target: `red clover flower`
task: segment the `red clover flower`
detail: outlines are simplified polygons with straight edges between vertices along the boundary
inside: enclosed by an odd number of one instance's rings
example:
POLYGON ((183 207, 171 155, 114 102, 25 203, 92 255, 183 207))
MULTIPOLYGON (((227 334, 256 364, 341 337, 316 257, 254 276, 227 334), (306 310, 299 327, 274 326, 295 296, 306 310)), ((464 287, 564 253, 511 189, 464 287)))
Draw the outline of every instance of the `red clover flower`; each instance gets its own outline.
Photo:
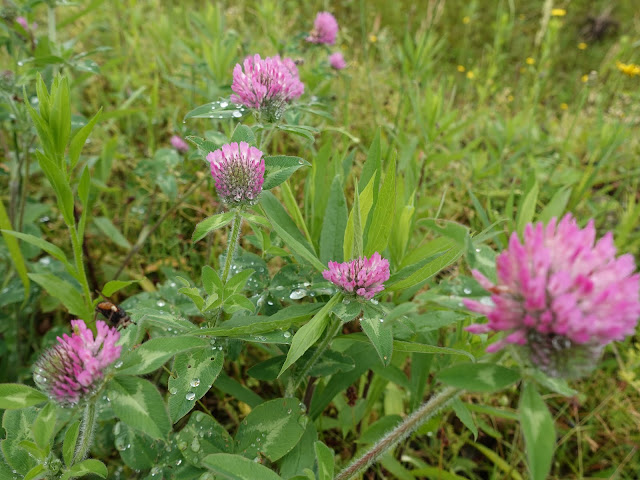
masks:
POLYGON ((346 63, 343 56, 341 52, 336 52, 330 55, 329 56, 329 62, 331 67, 336 70, 341 70, 345 68, 346 67, 346 63))
POLYGON ((384 290, 383 282, 389 279, 390 276, 388 260, 381 257, 379 253, 375 252, 370 259, 363 257, 342 263, 330 261, 328 264, 329 269, 322 272, 323 277, 348 293, 362 297, 368 300, 373 298, 376 294, 384 290))
POLYGON ((73 331, 71 336, 64 334, 62 338, 57 336, 58 344, 44 352, 35 365, 34 380, 38 387, 45 392, 60 405, 65 406, 75 405, 80 401, 92 395, 101 385, 105 370, 119 358, 122 347, 115 344, 120 338, 119 332, 102 321, 96 321, 97 334, 94 340, 93 332, 86 326, 83 320, 71 320, 73 331))
POLYGON ((338 24, 334 16, 328 12, 319 12, 314 22, 314 27, 310 34, 306 39, 309 42, 319 44, 335 45, 338 29, 338 24))
POLYGON ((189 150, 189 146, 188 145, 181 137, 177 135, 173 135, 170 139, 170 142, 173 148, 179 152, 184 153, 188 151, 189 150))
POLYGON ((211 173, 214 178, 218 193, 224 202, 235 207, 246 205, 252 205, 256 203, 264 182, 265 163, 261 151, 245 142, 235 143, 223 145, 220 149, 208 154, 207 158, 211 166, 211 173))
POLYGON ((633 333, 640 314, 639 288, 640 275, 634 274, 635 263, 632 255, 628 254, 617 257, 611 231, 595 243, 596 232, 592 221, 582 230, 569 213, 558 223, 554 217, 546 227, 541 223, 526 226, 523 243, 513 232, 508 248, 496 258, 497 280, 496 285, 476 270, 473 275, 483 287, 492 293, 492 305, 468 299, 463 303, 471 310, 487 316, 488 324, 467 326, 467 331, 478 334, 493 331, 510 332, 505 338, 489 346, 487 351, 498 351, 508 344, 522 345, 527 351, 530 361, 549 375, 570 378, 582 376, 593 368, 605 345, 633 333))
POLYGON ((231 101, 258 110, 265 119, 270 122, 276 121, 282 116, 286 104, 301 96, 304 91, 304 84, 300 81, 297 68, 293 60, 286 58, 282 59, 278 56, 261 59, 259 54, 245 58, 242 67, 239 63, 234 67, 233 76, 231 101))

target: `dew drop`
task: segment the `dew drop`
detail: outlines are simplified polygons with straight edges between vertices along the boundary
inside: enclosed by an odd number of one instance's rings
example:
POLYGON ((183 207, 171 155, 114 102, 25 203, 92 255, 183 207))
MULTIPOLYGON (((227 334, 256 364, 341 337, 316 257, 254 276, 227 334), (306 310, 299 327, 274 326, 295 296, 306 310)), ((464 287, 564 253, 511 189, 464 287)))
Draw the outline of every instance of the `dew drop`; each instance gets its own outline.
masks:
POLYGON ((198 452, 200 449, 200 445, 199 441, 197 437, 194 437, 192 442, 191 445, 191 450, 194 452, 198 452))
POLYGON ((293 300, 298 300, 303 298, 307 295, 307 291, 303 289, 297 289, 299 290, 294 290, 290 295, 289 297, 293 300))
POLYGON ((384 318, 381 318, 379 319, 380 323, 384 323, 384 318))
POLYGON ((283 334, 284 338, 289 338, 291 337, 291 333, 289 331, 285 331, 283 334))
POLYGON ((304 160, 303 159, 299 159, 298 163, 301 165, 305 164, 304 163, 304 160))
POLYGON ((472 293, 472 290, 469 288, 464 288, 463 291, 464 294, 468 295, 472 293))
POLYGON ((226 108, 228 106, 228 102, 224 101, 222 102, 220 102, 219 105, 221 108, 226 108))
POLYGON ((481 249, 480 248, 476 248, 475 251, 476 253, 480 253, 481 249))
POLYGON ((287 412, 287 414, 291 414, 292 413, 292 409, 288 409, 287 412))
POLYGON ((195 393, 191 392, 188 392, 185 396, 185 398, 189 401, 193 401, 195 398, 195 393))
MULTIPOLYGON (((195 421, 199 423, 200 422, 203 420, 204 416, 205 415, 201 412, 196 412, 194 415, 194 417, 195 421)), ((201 426, 200 428, 202 428, 201 426)))
POLYGON ((166 302, 162 300, 158 300, 156 304, 159 307, 164 307, 166 304, 166 302))
POLYGON ((196 377, 190 382, 190 386, 194 388, 199 386, 200 384, 200 379, 196 377))
POLYGON ((178 394, 177 393, 178 389, 176 387, 172 387, 169 389, 169 393, 172 395, 178 394))
POLYGON ((182 462, 182 459, 178 459, 175 464, 177 465, 175 466, 180 466, 182 462))
POLYGON ((122 361, 119 361, 115 363, 114 367, 117 369, 121 367, 122 367, 123 363, 122 361))
POLYGON ((304 403, 300 402, 299 404, 299 408, 300 410, 303 414, 306 413, 307 409, 306 405, 304 403))
POLYGON ((372 298, 370 301, 372 304, 377 305, 378 305, 379 301, 378 303, 378 300, 372 298))
POLYGON ((234 111, 233 111, 232 115, 234 116, 232 117, 238 118, 242 116, 242 113, 240 111, 236 110, 234 111))

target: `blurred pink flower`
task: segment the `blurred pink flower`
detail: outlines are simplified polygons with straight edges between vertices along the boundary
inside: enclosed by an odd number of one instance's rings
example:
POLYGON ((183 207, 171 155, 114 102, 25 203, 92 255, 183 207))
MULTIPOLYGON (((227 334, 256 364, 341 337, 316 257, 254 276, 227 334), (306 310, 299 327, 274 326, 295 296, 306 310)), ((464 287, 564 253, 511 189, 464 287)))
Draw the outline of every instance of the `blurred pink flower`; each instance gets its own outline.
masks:
POLYGON ((300 81, 297 68, 293 60, 286 58, 282 59, 278 56, 261 59, 259 54, 245 58, 242 67, 239 63, 234 67, 233 76, 231 101, 260 111, 269 122, 279 119, 283 112, 285 105, 294 99, 300 97, 304 91, 304 84, 300 81))
POLYGON ((608 233, 594 244, 596 233, 592 220, 583 230, 579 228, 574 218, 569 213, 558 223, 554 217, 546 227, 541 223, 526 226, 523 243, 513 232, 508 248, 496 258, 497 280, 496 285, 476 270, 472 274, 484 288, 491 292, 492 305, 468 299, 464 301, 466 307, 487 317, 488 323, 468 326, 467 330, 473 333, 486 333, 492 331, 504 331, 509 333, 505 338, 489 346, 488 351, 498 351, 507 344, 523 345, 528 351, 530 360, 542 370, 553 376, 579 377, 591 368, 605 345, 633 333, 640 315, 639 287, 640 275, 634 274, 635 264, 632 254, 617 257, 612 235, 608 233))
POLYGON ((255 204, 261 191, 264 180, 265 164, 261 151, 245 142, 235 143, 224 145, 219 149, 207 155, 207 159, 210 163, 212 175, 215 181, 217 191, 224 202, 234 206, 238 206, 255 204))
POLYGON ((341 70, 345 68, 346 67, 346 63, 343 56, 341 52, 336 52, 330 55, 329 56, 329 62, 332 68, 336 69, 337 70, 341 70))
POLYGON ((329 269, 322 272, 324 278, 342 289, 347 293, 355 294, 366 299, 371 299, 378 293, 384 290, 383 282, 389 279, 390 275, 388 260, 381 257, 379 253, 375 252, 370 259, 363 257, 342 263, 330 261, 328 264, 329 269))
POLYGON ((332 45, 335 44, 338 30, 338 24, 334 16, 328 12, 319 12, 314 22, 314 27, 310 34, 306 39, 307 41, 312 43, 332 45))
POLYGON ((44 391, 54 400, 62 406, 75 405, 81 400, 91 395, 98 389, 105 370, 119 358, 122 346, 115 346, 120 337, 119 332, 102 321, 96 321, 97 334, 94 340, 93 332, 85 325, 83 320, 71 320, 73 331, 71 336, 64 334, 62 338, 57 338, 58 344, 44 352, 35 365, 34 380, 38 387, 44 391))
POLYGON ((18 16, 15 20, 16 22, 24 28, 24 30, 29 30, 29 26, 28 22, 26 18, 21 16, 18 16))
POLYGON ((177 135, 173 135, 170 140, 171 145, 178 151, 183 153, 188 151, 189 150, 189 146, 188 145, 181 137, 177 135))

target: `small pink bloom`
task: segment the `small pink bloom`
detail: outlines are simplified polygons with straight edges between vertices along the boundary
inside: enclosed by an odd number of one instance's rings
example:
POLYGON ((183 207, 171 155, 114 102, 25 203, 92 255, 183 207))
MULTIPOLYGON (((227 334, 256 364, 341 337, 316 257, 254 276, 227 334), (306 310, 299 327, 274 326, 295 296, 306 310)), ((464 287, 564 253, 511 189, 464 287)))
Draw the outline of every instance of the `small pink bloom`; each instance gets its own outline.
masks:
POLYGON ((346 67, 346 63, 343 56, 341 52, 335 52, 329 56, 329 62, 332 68, 336 69, 337 70, 341 70, 345 68, 346 67))
POLYGON ((526 346, 530 360, 542 370, 553 376, 573 377, 582 375, 591 369, 606 344, 634 333, 640 314, 640 303, 639 299, 640 275, 636 274, 633 256, 628 254, 617 257, 611 232, 597 241, 593 220, 582 230, 569 213, 558 223, 554 217, 546 227, 541 223, 526 226, 523 243, 513 232, 508 248, 496 258, 497 280, 496 286, 476 270, 473 274, 483 287, 491 292, 492 305, 472 300, 465 300, 466 307, 487 317, 488 324, 470 326, 467 330, 473 333, 486 333, 492 331, 510 332, 505 338, 489 347, 487 351, 498 351, 508 343, 526 346))
POLYGON ((170 140, 171 145, 178 151, 182 153, 186 152, 190 149, 188 145, 181 137, 177 135, 173 135, 170 140))
POLYGON ((29 26, 28 22, 26 18, 22 16, 19 16, 15 19, 16 23, 17 23, 22 26, 24 30, 29 30, 29 26))
POLYGON ((318 13, 314 22, 314 27, 310 34, 306 39, 307 41, 312 43, 332 45, 335 44, 338 30, 338 24, 334 16, 328 12, 321 12, 318 13))
POLYGON ((370 259, 363 257, 342 263, 330 261, 328 265, 329 269, 322 272, 324 278, 339 287, 347 293, 359 296, 369 300, 384 289, 383 283, 390 278, 389 264, 388 260, 381 257, 379 253, 375 252, 370 259))
POLYGON ((75 405, 81 400, 91 395, 99 388, 106 369, 119 358, 122 347, 115 344, 120 338, 119 332, 102 321, 96 321, 97 334, 94 340, 93 333, 82 320, 71 320, 73 331, 71 336, 64 334, 62 338, 58 337, 58 344, 44 352, 35 365, 34 380, 40 389, 46 392, 53 399, 62 406, 75 405))
POLYGON ((293 60, 286 58, 282 59, 278 56, 261 59, 260 55, 256 55, 245 58, 243 65, 238 64, 234 67, 233 76, 231 101, 260 111, 268 121, 274 121, 280 118, 286 104, 301 96, 304 91, 304 84, 300 81, 297 68, 293 60))
POLYGON ((217 191, 224 202, 234 206, 251 205, 256 203, 264 181, 265 163, 261 151, 245 142, 225 144, 219 149, 207 155, 207 159, 210 163, 212 175, 215 181, 217 191))

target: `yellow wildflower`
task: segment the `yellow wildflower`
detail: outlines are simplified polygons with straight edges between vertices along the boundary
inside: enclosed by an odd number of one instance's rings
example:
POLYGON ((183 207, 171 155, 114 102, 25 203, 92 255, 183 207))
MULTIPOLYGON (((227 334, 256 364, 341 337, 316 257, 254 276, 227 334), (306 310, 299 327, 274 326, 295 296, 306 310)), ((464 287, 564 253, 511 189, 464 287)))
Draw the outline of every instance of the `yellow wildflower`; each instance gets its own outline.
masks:
POLYGON ((563 103, 560 104, 560 108, 563 110, 567 110, 569 108, 568 104, 563 102, 563 103))
POLYGON ((377 41, 377 36, 374 34, 370 34, 369 37, 369 42, 372 43, 376 43, 377 41))
POLYGON ((581 80, 583 83, 587 83, 589 79, 589 75, 588 74, 584 74, 581 78, 581 80))
POLYGON ((468 71, 466 75, 467 78, 471 80, 475 78, 475 75, 473 71, 468 71))
POLYGON ((508 102, 512 102, 514 100, 514 96, 510 94, 507 98, 508 102))
POLYGON ((583 50, 587 49, 587 45, 588 46, 585 42, 580 42, 578 45, 578 49, 583 50))
POLYGON ((526 63, 529 65, 534 65, 535 63, 535 59, 531 57, 529 57, 526 59, 526 63))
POLYGON ((469 24, 471 20, 469 16, 464 16, 462 20, 463 24, 469 24))
POLYGON ((632 77, 636 76, 640 76, 640 65, 632 64, 634 63, 627 64, 617 61, 616 65, 619 71, 620 71, 626 75, 632 77))
POLYGON ((566 10, 561 8, 555 8, 551 10, 551 16, 557 17, 561 17, 566 15, 566 10))
POLYGON ((465 67, 462 65, 458 65, 457 68, 458 72, 462 73, 465 72, 465 67))

